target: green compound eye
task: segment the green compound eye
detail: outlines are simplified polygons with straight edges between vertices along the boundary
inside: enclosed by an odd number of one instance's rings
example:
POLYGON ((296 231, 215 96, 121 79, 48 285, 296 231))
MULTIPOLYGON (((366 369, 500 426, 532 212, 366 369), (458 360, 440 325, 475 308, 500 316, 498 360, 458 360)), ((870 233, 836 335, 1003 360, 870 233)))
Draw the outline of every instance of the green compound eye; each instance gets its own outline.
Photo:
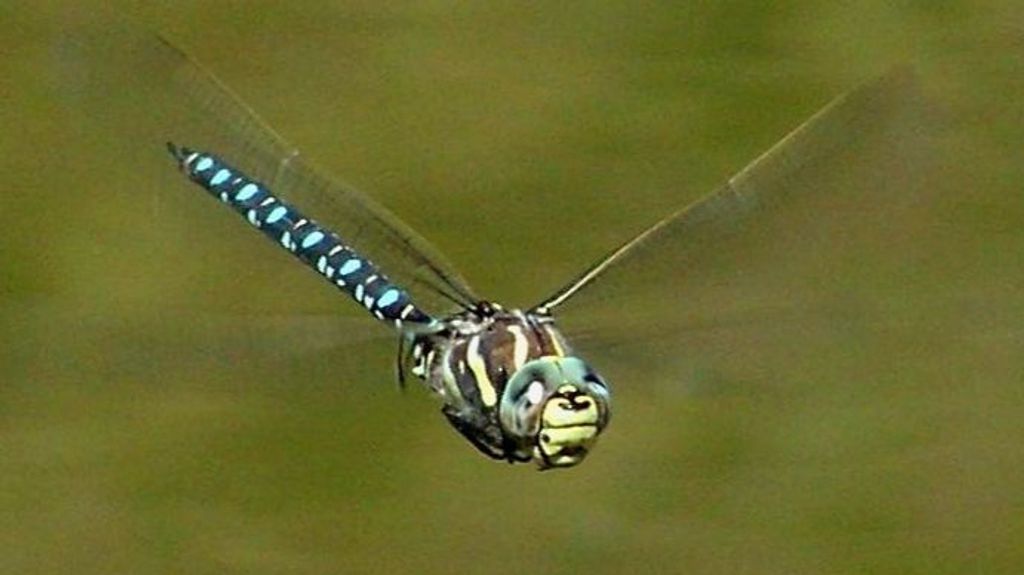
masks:
POLYGON ((573 466, 583 460, 590 450, 609 419, 609 395, 605 385, 581 359, 571 357, 567 358, 546 356, 525 364, 512 378, 503 397, 500 412, 502 426, 514 441, 523 446, 531 447, 532 459, 542 469, 573 466))

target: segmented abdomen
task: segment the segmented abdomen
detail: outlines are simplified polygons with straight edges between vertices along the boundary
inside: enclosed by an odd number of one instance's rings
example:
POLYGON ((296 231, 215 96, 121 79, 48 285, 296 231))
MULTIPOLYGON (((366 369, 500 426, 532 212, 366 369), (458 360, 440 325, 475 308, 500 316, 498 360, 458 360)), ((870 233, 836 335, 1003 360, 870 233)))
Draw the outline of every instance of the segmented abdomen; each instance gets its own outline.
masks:
POLYGON ((358 302, 379 319, 393 322, 400 327, 403 322, 428 325, 437 321, 414 305, 405 291, 391 282, 374 264, 346 246, 337 234, 324 228, 272 194, 264 185, 251 179, 213 155, 175 146, 169 143, 168 148, 188 177, 233 209, 268 237, 292 253, 358 302))

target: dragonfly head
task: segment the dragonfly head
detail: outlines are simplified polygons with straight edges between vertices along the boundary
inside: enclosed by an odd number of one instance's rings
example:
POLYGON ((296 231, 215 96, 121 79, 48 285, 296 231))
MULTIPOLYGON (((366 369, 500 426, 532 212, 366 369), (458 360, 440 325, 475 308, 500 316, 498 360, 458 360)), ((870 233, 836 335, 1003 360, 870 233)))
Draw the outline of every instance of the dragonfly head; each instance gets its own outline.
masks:
POLYGON ((504 431, 524 451, 528 451, 541 469, 574 466, 583 460, 608 422, 610 415, 610 393, 604 381, 583 361, 574 357, 545 356, 528 362, 513 375, 503 393, 498 414, 504 431))

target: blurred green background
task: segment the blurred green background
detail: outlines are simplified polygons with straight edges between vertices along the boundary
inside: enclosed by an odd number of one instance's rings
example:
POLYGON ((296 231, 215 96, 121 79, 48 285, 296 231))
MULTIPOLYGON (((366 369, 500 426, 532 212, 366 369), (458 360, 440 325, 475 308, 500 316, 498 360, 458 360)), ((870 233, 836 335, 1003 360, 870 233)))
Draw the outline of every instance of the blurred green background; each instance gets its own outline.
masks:
POLYGON ((950 284, 970 305, 942 308, 943 321, 906 326, 899 354, 887 339, 853 353, 883 376, 857 387, 842 377, 843 358, 777 358, 817 383, 765 394, 732 379, 721 393, 677 394, 661 381, 644 390, 618 390, 616 419, 594 455, 578 469, 542 474, 485 460, 447 428, 433 399, 417 388, 399 395, 392 381, 393 341, 369 322, 336 326, 359 341, 326 350, 320 337, 292 337, 303 315, 351 306, 240 225, 215 243, 204 227, 224 222, 193 194, 156 195, 143 172, 125 182, 108 135, 66 105, 59 82, 62 36, 90 10, 83 2, 0 4, 0 226, 3 275, 0 290, 0 573, 566 573, 1016 573, 1024 569, 1024 408, 1020 289, 1023 285, 1024 7, 1006 2, 386 3, 122 3, 129 17, 166 35, 204 62, 318 163, 377 198, 442 249, 482 294, 520 305, 531 303, 642 227, 716 186, 835 95, 901 62, 915 62, 928 90, 944 102, 962 159, 946 168, 964 193, 950 208, 970 269, 949 271, 950 284))

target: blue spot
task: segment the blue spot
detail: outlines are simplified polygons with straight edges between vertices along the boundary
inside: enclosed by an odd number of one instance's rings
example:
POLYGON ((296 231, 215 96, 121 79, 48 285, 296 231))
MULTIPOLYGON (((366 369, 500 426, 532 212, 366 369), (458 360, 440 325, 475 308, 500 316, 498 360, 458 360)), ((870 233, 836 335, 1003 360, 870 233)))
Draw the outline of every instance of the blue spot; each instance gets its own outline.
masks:
POLYGON ((313 231, 305 237, 302 241, 302 248, 307 249, 312 247, 319 243, 324 238, 324 234, 319 231, 313 231))
POLYGON ((194 168, 196 172, 201 172, 206 170, 212 167, 214 163, 212 159, 204 156, 197 162, 194 168))
POLYGON ((387 307, 397 302, 399 298, 399 294, 398 290, 391 288, 386 291, 381 295, 377 301, 377 306, 381 308, 387 307))
POLYGON ((225 182, 230 178, 231 174, 229 170, 225 169, 221 169, 216 173, 210 181, 210 185, 215 186, 221 184, 225 182))
POLYGON ((358 270, 362 267, 362 262, 357 258, 353 258, 348 260, 343 264, 339 270, 340 275, 348 275, 358 270))
POLYGON ((235 197, 235 201, 239 202, 243 202, 248 200, 258 193, 258 188, 254 183, 249 183, 244 186, 241 189, 235 197))
POLYGON ((273 224, 279 221, 286 216, 288 211, 285 207, 281 206, 277 206, 269 213, 265 221, 265 222, 269 224, 273 224))

